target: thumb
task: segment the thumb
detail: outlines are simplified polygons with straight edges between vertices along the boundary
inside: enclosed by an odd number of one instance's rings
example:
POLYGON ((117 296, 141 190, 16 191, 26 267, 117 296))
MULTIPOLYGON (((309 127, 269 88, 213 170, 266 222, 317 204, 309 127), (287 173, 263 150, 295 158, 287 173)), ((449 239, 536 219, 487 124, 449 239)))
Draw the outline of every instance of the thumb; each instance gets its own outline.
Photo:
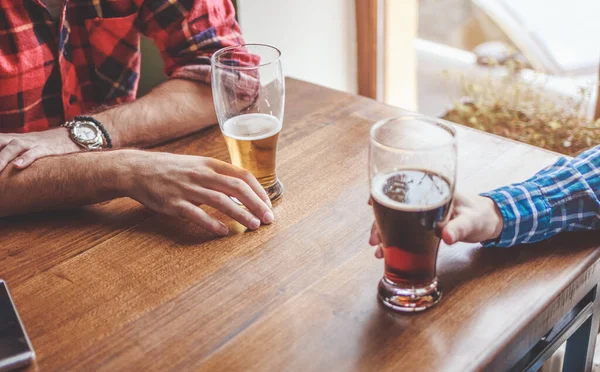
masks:
POLYGON ((451 245, 464 240, 472 231, 472 224, 470 220, 464 215, 460 215, 455 218, 449 221, 444 227, 442 231, 442 239, 446 244, 451 245))

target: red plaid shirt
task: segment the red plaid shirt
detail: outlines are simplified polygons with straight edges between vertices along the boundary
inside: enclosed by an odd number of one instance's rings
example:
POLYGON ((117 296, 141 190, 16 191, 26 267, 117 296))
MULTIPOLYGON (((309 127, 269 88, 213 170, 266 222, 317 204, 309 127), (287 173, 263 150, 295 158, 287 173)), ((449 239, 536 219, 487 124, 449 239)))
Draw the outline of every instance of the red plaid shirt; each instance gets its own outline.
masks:
POLYGON ((153 39, 165 60, 165 74, 171 78, 184 78, 206 83, 210 83, 210 55, 222 47, 242 43, 239 27, 235 20, 234 8, 229 0, 66 0, 60 19, 54 23, 42 0, 0 0, 0 132, 21 132, 39 131, 58 126, 67 120, 101 106, 107 106, 135 100, 140 69, 140 55, 139 51, 140 33, 153 39))

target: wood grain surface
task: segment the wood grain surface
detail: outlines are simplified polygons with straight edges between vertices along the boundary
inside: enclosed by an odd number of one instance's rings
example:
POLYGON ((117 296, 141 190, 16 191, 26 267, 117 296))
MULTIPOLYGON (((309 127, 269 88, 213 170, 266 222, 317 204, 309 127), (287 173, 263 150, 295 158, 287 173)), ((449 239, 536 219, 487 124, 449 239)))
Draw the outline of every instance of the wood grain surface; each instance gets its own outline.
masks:
MULTIPOLYGON (((508 249, 484 249, 472 243, 441 247, 437 268, 444 294, 440 305, 420 315, 397 315, 386 311, 376 301, 376 288, 383 271, 383 262, 375 259, 367 242, 373 214, 368 205, 367 157, 369 128, 375 121, 398 114, 401 110, 366 99, 288 78, 286 114, 280 140, 278 173, 287 191, 275 208, 276 222, 250 233, 229 219, 230 235, 219 240, 194 226, 147 211, 131 200, 123 199, 75 211, 0 220, 0 276, 7 281, 38 356, 36 366, 40 371, 92 370, 317 371, 340 370, 465 371, 486 368, 502 371, 512 364, 594 285, 600 277, 598 234, 565 235, 542 244, 508 249)), ((552 153, 459 126, 459 191, 477 192, 524 179, 558 158, 552 153)), ((163 146, 163 150, 229 159, 217 127, 163 146)))

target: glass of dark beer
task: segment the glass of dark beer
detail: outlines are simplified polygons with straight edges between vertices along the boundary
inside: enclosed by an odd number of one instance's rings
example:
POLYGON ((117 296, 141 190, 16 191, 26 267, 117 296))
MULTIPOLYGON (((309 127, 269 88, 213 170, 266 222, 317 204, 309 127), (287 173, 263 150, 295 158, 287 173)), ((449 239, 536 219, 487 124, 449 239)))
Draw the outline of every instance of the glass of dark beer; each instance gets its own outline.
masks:
POLYGON ((371 127, 369 160, 371 201, 384 255, 385 271, 378 288, 379 297, 384 305, 394 310, 404 312, 416 312, 428 309, 440 300, 441 295, 436 274, 436 260, 440 242, 439 227, 447 218, 452 205, 456 176, 457 152, 455 131, 451 124, 443 120, 415 114, 407 114, 378 122, 371 127))

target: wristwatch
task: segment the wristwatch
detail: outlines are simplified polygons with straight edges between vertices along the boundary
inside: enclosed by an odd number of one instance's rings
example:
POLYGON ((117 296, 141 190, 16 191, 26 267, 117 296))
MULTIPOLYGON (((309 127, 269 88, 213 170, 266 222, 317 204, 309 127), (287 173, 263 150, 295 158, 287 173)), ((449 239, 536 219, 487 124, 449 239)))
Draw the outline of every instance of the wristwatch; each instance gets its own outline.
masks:
POLYGON ((112 142, 108 133, 99 121, 92 117, 88 116, 76 116, 71 120, 61 125, 69 130, 70 138, 78 145, 88 150, 93 150, 108 149, 112 148, 112 142))

